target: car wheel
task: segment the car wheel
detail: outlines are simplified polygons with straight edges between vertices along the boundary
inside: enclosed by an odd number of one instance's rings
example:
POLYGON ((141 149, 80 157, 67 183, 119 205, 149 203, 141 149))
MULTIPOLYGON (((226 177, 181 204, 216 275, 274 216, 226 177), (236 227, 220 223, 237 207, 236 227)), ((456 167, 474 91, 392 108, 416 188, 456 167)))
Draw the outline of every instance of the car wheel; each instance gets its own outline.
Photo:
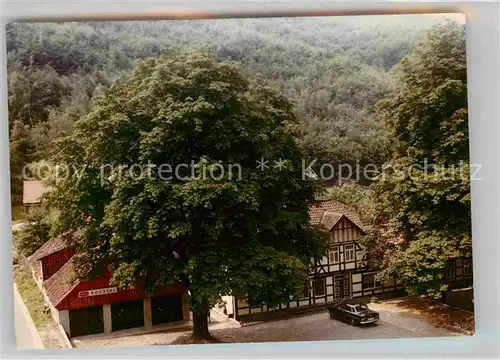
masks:
POLYGON ((333 312, 330 313, 330 318, 333 319, 335 319, 335 316, 333 312))
POLYGON ((352 326, 356 326, 357 324, 356 320, 352 319, 351 318, 350 323, 352 326))

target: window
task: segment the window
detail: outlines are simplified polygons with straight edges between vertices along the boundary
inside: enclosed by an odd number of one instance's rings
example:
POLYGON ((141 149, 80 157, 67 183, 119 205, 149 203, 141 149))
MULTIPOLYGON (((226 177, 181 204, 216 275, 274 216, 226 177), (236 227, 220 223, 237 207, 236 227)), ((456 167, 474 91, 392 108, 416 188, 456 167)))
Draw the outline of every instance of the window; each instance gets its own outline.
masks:
POLYGON ((472 271, 473 267, 472 266, 472 260, 470 259, 464 259, 463 264, 463 271, 465 276, 472 275, 472 271))
POLYGON ((345 260, 346 262, 355 260, 355 252, 354 245, 345 245, 344 250, 345 255, 345 260))
POLYGON ((341 306, 341 309, 346 310, 344 311, 352 312, 352 309, 349 305, 345 304, 341 306))
POLYGON ((340 259, 339 254, 339 247, 337 246, 335 246, 331 248, 329 252, 329 262, 335 264, 339 263, 340 259))
POLYGON ((324 296, 325 294, 325 279, 315 279, 314 282, 314 296, 324 296))
POLYGON ((457 259, 455 262, 455 272, 457 276, 461 276, 463 275, 462 260, 463 259, 457 259))
POLYGON ((381 283, 375 279, 375 273, 370 273, 372 274, 363 274, 362 279, 362 286, 363 290, 376 288, 381 286, 381 283))
POLYGON ((455 267, 455 263, 456 262, 452 261, 448 263, 446 268, 445 273, 446 278, 454 278, 455 276, 456 269, 455 267))
POLYGON ((357 304, 359 305, 354 305, 353 307, 355 312, 360 313, 360 312, 369 310, 367 306, 364 304, 357 304))

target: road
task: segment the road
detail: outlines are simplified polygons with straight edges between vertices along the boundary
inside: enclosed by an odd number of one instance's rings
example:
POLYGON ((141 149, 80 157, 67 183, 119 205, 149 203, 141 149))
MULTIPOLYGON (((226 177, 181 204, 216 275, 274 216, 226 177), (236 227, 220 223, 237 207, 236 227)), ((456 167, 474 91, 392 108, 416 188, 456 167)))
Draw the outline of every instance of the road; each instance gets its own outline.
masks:
POLYGON ((25 313, 24 305, 20 296, 14 294, 14 309, 15 331, 16 341, 18 349, 22 350, 27 349, 32 349, 43 348, 43 345, 41 345, 40 340, 35 338, 30 330, 29 321, 25 313))
POLYGON ((337 340, 391 338, 405 338, 451 336, 458 335, 442 328, 438 328, 426 322, 422 318, 406 314, 399 313, 377 308, 381 318, 378 323, 359 327, 353 326, 337 320, 330 319, 328 312, 313 315, 246 326, 238 329, 227 329, 211 332, 217 337, 224 342, 263 342, 337 340))
MULTIPOLYGON (((43 348, 40 338, 35 338, 32 330, 36 329, 29 316, 28 311, 20 295, 14 286, 14 311, 15 333, 16 341, 18 349, 32 349, 43 348)), ((12 231, 20 230, 27 223, 18 223, 12 225, 12 231)))

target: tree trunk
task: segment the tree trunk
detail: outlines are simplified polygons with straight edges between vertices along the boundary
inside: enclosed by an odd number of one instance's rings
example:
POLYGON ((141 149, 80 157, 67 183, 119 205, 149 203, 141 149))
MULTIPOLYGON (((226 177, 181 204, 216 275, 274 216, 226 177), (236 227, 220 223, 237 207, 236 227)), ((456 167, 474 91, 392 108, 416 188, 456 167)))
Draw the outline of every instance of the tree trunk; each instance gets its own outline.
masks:
POLYGON ((208 324, 209 310, 207 306, 206 309, 197 312, 193 312, 193 337, 199 339, 212 339, 208 329, 208 324))
MULTIPOLYGON (((208 301, 205 299, 201 299, 196 297, 192 289, 190 289, 190 293, 192 310, 192 314, 193 330, 192 335, 193 339, 202 340, 211 340, 212 338, 209 332, 208 327, 208 323, 210 308, 208 301), (197 301, 192 301, 196 299, 197 301)), ((186 279, 185 283, 187 287, 190 285, 190 281, 186 279)))

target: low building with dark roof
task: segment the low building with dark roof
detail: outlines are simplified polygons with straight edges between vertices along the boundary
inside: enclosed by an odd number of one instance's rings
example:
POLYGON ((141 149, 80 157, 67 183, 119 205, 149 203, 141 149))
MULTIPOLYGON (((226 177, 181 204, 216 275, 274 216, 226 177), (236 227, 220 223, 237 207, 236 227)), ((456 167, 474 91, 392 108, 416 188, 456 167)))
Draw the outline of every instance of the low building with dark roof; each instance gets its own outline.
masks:
POLYGON ((28 257, 28 261, 33 271, 35 279, 39 284, 42 283, 49 278, 65 263, 69 260, 73 253, 66 245, 62 237, 54 238, 46 242, 30 256, 28 257))
POLYGON ((36 206, 40 205, 42 196, 47 190, 47 189, 40 180, 31 180, 27 181, 23 181, 23 204, 26 213, 29 213, 32 208, 36 206))
POLYGON ((160 324, 181 321, 190 321, 190 315, 187 299, 187 289, 179 283, 158 290, 151 294, 145 292, 142 282, 138 280, 134 289, 122 289, 111 284, 111 275, 108 271, 95 279, 83 280, 77 278, 74 266, 75 254, 61 236, 49 240, 28 258, 28 263, 49 307, 54 320, 64 328, 69 337, 73 337, 101 333, 107 333, 119 330, 138 327, 149 327, 160 324))

